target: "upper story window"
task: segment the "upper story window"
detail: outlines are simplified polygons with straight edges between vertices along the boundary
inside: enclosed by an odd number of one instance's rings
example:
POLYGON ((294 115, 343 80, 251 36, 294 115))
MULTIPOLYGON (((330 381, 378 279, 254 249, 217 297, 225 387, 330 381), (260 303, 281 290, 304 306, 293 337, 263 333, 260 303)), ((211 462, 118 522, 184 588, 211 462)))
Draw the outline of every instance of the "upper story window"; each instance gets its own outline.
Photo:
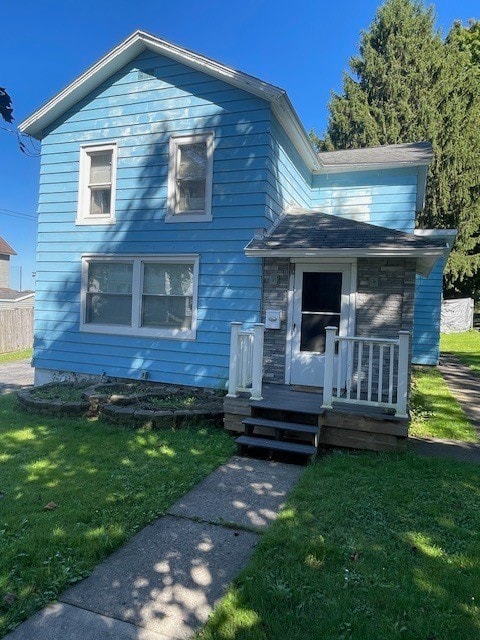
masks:
POLYGON ((115 143, 81 146, 80 153, 79 194, 78 203, 77 224, 110 224, 115 222, 115 191, 117 156, 117 147, 115 143))
POLYGON ((167 222, 186 222, 207 221, 212 219, 211 211, 213 165, 213 133, 186 136, 175 136, 170 139, 170 156, 169 160, 167 222))

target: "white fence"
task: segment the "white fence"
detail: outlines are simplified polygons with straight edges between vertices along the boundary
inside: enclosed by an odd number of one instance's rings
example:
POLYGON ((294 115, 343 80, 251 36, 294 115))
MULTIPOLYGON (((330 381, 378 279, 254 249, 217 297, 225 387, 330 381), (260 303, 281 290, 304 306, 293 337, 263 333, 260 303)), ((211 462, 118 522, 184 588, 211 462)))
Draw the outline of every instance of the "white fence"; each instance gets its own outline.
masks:
POLYGON ((359 404, 380 407, 394 411, 397 417, 407 417, 409 344, 410 332, 400 331, 397 339, 348 336, 338 336, 336 327, 327 327, 326 334, 324 391, 323 407, 332 408, 332 402, 350 404, 359 404))
POLYGON ((254 324, 252 329, 242 329, 242 322, 231 322, 231 331, 230 361, 228 391, 228 397, 235 397, 241 392, 250 392, 252 400, 262 400, 262 394, 263 358, 264 324, 258 323, 254 324))
POLYGON ((450 333, 467 331, 474 328, 474 300, 471 298, 464 298, 462 299, 443 300, 441 310, 441 332, 446 333, 450 333))

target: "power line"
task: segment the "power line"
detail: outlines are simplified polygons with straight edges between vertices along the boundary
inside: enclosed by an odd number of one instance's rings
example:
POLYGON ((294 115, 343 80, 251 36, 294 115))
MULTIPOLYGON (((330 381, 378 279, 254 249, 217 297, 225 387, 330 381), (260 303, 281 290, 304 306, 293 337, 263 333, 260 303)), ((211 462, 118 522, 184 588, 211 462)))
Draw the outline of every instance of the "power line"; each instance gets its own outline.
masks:
POLYGON ((32 214, 29 214, 12 210, 0 208, 0 215, 3 215, 11 217, 15 217, 23 219, 33 220, 37 220, 37 216, 32 214))

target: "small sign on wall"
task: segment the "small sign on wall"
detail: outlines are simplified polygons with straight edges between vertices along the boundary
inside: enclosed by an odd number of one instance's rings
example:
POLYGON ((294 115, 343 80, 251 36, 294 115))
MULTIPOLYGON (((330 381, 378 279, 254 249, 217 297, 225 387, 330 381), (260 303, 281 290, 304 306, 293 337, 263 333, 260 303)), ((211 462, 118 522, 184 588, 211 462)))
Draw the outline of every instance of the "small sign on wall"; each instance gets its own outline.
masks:
POLYGON ((281 310, 268 309, 266 310, 265 325, 265 329, 281 329, 281 310))

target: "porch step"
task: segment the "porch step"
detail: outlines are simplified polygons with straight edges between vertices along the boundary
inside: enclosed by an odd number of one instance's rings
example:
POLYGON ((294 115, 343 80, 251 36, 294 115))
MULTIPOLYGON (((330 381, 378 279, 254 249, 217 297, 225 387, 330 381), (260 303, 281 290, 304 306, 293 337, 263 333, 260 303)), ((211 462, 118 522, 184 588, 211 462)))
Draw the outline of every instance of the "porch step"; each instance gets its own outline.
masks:
POLYGON ((241 436, 235 440, 239 447, 252 447, 300 454, 314 457, 318 449, 312 445, 292 443, 292 442, 247 436, 241 436))
POLYGON ((261 418, 247 418, 242 421, 246 428, 246 432, 248 435, 248 430, 252 431, 254 427, 268 428, 280 431, 286 431, 309 434, 316 436, 319 432, 319 428, 317 426, 305 424, 286 422, 278 420, 273 420, 261 418))

